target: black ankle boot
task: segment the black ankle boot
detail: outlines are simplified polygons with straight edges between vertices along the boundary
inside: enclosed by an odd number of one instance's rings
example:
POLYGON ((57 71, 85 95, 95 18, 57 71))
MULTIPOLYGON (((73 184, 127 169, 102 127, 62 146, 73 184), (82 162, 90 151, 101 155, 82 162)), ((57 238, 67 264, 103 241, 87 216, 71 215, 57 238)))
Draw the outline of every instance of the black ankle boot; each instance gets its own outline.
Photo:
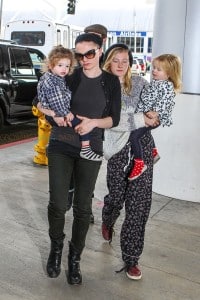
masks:
POLYGON ((74 249, 73 245, 69 242, 69 246, 68 263, 68 276, 67 274, 68 283, 74 285, 78 284, 77 285, 82 283, 82 277, 80 267, 80 257, 81 253, 74 249))
POLYGON ((47 263, 47 267, 46 267, 49 277, 54 278, 58 277, 61 271, 61 261, 63 245, 63 239, 59 240, 51 240, 51 248, 49 256, 47 263))

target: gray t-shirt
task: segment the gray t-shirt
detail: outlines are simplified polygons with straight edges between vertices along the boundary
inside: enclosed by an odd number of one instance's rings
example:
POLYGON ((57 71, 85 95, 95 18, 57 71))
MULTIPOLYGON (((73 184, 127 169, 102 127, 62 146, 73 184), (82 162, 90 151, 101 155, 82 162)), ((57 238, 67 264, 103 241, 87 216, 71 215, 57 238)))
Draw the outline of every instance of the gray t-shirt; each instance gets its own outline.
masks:
MULTIPOLYGON (((90 118, 102 118, 103 112, 105 108, 106 104, 106 99, 103 88, 101 82, 102 75, 95 78, 88 78, 82 73, 80 83, 76 91, 73 95, 71 103, 71 111, 74 115, 78 115, 83 116, 90 118)), ((66 143, 65 148, 66 153, 68 150, 68 148, 74 147, 80 149, 81 146, 79 136, 72 128, 67 127, 66 128, 53 126, 51 134, 51 140, 55 140, 66 143)), ((99 128, 94 128, 90 133, 90 141, 91 147, 94 151, 98 153, 102 153, 103 145, 103 136, 104 130, 99 128)))

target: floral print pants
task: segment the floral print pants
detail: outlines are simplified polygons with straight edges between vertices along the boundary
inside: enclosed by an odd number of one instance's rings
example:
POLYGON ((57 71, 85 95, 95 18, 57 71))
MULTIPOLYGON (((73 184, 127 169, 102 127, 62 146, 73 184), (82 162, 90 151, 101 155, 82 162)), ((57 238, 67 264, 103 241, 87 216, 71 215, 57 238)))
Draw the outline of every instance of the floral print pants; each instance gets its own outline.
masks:
POLYGON ((141 144, 143 151, 143 155, 145 163, 147 166, 147 170, 139 177, 135 180, 129 182, 127 178, 133 163, 129 160, 130 146, 127 144, 120 152, 116 154, 108 161, 107 168, 107 177, 108 195, 105 196, 104 201, 104 206, 102 212, 102 220, 108 228, 111 228, 115 223, 120 214, 120 210, 125 206, 125 218, 121 227, 120 240, 122 259, 126 266, 133 266, 138 264, 138 261, 142 253, 144 245, 145 226, 148 219, 152 200, 152 189, 153 167, 153 159, 152 155, 153 139, 149 131, 146 135, 141 138, 141 144))

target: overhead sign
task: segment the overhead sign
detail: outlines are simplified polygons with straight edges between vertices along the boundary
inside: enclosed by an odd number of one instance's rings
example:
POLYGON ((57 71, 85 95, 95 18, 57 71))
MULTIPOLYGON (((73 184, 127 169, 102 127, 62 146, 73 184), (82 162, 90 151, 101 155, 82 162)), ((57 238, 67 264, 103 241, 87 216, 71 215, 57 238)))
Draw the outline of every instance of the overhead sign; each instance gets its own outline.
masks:
MULTIPOLYGON (((133 37, 135 36, 135 32, 133 31, 111 31, 107 32, 109 33, 113 36, 129 37, 133 37)), ((142 32, 136 32, 136 36, 139 37, 144 37, 146 36, 146 32, 140 31, 142 32)))

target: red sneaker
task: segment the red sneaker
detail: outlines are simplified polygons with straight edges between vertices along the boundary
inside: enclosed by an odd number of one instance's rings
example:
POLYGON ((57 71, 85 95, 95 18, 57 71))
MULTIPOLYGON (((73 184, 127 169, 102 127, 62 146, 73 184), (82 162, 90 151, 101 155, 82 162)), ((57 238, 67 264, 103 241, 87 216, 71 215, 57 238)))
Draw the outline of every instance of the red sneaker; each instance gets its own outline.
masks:
POLYGON ((113 236, 114 231, 112 227, 109 229, 108 228, 103 222, 102 224, 102 235, 105 240, 111 242, 112 240, 112 234, 113 236))
POLYGON ((139 159, 134 159, 134 166, 131 171, 128 177, 129 182, 130 181, 134 180, 140 176, 147 168, 147 166, 145 165, 143 160, 139 159))
POLYGON ((158 152, 158 149, 157 148, 153 148, 152 152, 153 158, 153 162, 154 164, 157 163, 160 158, 160 156, 158 152))
POLYGON ((142 277, 142 273, 138 266, 138 265, 130 267, 129 267, 126 273, 127 277, 133 280, 140 280, 142 277))

